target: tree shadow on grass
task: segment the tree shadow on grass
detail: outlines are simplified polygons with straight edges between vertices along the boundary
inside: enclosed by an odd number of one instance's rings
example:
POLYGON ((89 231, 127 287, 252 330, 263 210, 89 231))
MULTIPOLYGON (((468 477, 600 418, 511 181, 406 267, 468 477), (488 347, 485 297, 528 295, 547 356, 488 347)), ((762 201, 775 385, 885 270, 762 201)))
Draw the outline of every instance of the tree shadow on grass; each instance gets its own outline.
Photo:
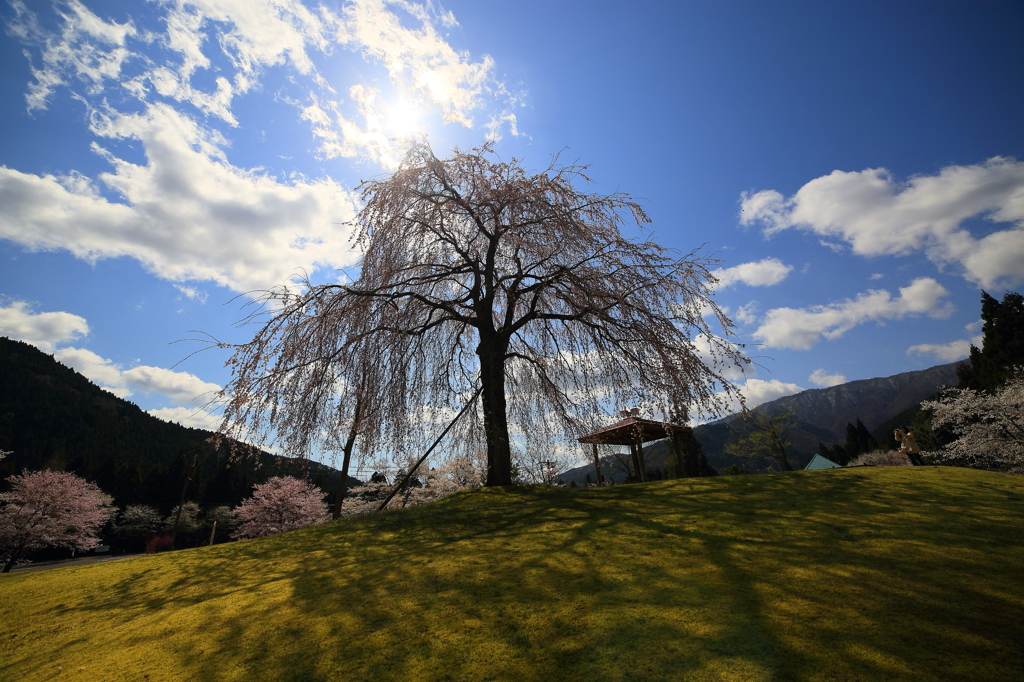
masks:
POLYGON ((998 479, 962 481, 939 470, 833 471, 709 480, 690 479, 601 489, 495 489, 457 495, 433 505, 361 518, 257 540, 128 562, 100 597, 65 606, 65 618, 92 611, 110 615, 110 645, 153 657, 152 680, 164 672, 201 681, 246 678, 285 680, 384 679, 672 679, 1007 679, 1023 665, 1024 594, 1019 582, 1021 507, 998 479))

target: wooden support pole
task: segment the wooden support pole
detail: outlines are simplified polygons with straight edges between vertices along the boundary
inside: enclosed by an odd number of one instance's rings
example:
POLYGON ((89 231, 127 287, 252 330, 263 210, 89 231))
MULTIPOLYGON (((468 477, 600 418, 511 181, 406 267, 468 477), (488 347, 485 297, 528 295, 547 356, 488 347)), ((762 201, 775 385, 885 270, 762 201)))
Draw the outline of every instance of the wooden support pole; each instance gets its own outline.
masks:
POLYGON ((643 441, 638 441, 635 447, 637 452, 640 469, 640 477, 641 481, 645 482, 648 480, 645 462, 643 452, 643 441))
POLYGON ((602 475, 600 469, 600 462, 598 452, 598 448, 597 443, 592 443, 593 455, 595 467, 596 477, 596 482, 599 487, 603 485, 603 480, 602 475))
POLYGON ((387 505, 398 492, 404 489, 405 486, 419 467, 449 431, 468 410, 475 400, 482 392, 483 388, 481 385, 463 408, 431 445, 414 466, 412 466, 401 482, 397 484, 376 511, 383 511, 387 505))

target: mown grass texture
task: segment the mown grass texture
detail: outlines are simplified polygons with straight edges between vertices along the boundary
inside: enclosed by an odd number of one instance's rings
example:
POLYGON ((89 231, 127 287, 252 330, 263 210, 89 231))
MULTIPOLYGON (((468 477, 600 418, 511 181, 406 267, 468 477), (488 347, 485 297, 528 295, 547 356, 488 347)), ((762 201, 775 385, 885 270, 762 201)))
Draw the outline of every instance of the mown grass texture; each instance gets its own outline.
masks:
POLYGON ((46 680, 65 675, 81 680, 671 680, 1022 680, 1024 670, 1024 477, 951 468, 893 467, 678 480, 601 489, 501 488, 460 493, 433 505, 360 518, 257 540, 85 566, 9 575, 0 580, 0 681, 46 680))

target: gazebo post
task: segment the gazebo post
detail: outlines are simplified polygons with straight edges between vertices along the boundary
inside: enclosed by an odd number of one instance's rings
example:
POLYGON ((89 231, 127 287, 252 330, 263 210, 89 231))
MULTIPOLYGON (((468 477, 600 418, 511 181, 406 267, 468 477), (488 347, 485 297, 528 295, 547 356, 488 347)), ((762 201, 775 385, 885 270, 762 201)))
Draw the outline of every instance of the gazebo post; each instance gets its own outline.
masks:
POLYGON ((640 478, 640 465, 639 456, 637 452, 637 448, 635 443, 631 443, 630 445, 632 465, 633 465, 633 476, 638 479, 640 478))
POLYGON ((678 431, 673 431, 672 436, 672 440, 674 448, 676 463, 676 477, 679 478, 686 476, 686 472, 684 470, 683 463, 680 440, 678 431))
POLYGON ((646 482, 647 480, 647 474, 643 452, 643 444, 642 435, 637 435, 638 441, 635 446, 638 457, 640 469, 640 477, 641 481, 646 482))
POLYGON ((595 467, 596 477, 596 482, 599 487, 603 485, 603 480, 602 475, 600 469, 600 463, 598 453, 598 447, 596 442, 592 443, 594 463, 595 467))

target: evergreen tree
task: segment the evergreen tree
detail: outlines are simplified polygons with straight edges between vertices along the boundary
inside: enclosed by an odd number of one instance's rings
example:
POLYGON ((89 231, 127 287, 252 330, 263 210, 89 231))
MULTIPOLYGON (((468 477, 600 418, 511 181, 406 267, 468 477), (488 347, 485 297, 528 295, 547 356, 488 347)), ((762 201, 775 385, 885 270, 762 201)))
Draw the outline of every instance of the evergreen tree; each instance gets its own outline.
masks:
MULTIPOLYGON (((680 445, 683 457, 683 469, 682 476, 687 477, 696 477, 702 475, 702 467, 701 462, 704 457, 702 446, 691 430, 679 434, 680 445)), ((706 465, 706 459, 704 461, 706 465)))
POLYGON ((958 368, 959 387, 991 392, 1004 383, 1008 377, 1008 368, 1015 365, 1024 365, 1024 296, 1014 292, 1006 292, 1001 303, 983 290, 981 312, 984 338, 981 350, 972 345, 970 351, 970 364, 962 363, 958 368))
POLYGON ((705 454, 701 448, 698 454, 698 462, 700 474, 699 475, 703 477, 714 476, 718 476, 719 472, 709 464, 705 454))
POLYGON ((859 441, 856 427, 852 423, 848 422, 846 429, 846 438, 844 446, 844 450, 847 457, 851 460, 861 454, 859 441))
POLYGON ((856 430, 859 453, 864 454, 879 449, 879 444, 866 428, 858 417, 856 424, 856 430))

